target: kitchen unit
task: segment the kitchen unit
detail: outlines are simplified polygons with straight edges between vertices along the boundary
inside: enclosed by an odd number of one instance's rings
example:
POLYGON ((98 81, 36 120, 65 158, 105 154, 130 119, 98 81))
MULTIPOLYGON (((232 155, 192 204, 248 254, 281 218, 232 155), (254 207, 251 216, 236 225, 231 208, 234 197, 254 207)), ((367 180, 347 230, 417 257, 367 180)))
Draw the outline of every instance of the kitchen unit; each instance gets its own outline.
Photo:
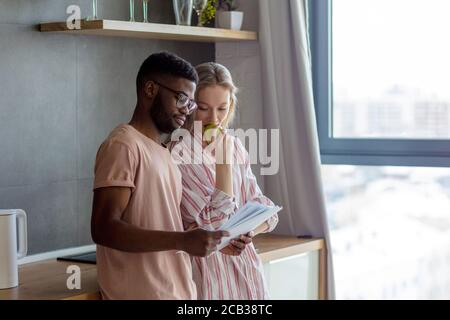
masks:
MULTIPOLYGON (((324 240, 319 238, 304 239, 288 236, 266 234, 255 237, 254 244, 263 262, 269 289, 272 299, 326 299, 326 250, 324 240)), ((40 299, 49 300, 94 300, 101 299, 97 282, 97 270, 95 264, 87 264, 53 260, 49 260, 22 265, 19 269, 19 286, 11 289, 0 290, 0 300, 15 300, 19 299, 34 300, 40 299), (81 289, 68 290, 67 281, 70 275, 66 269, 71 265, 76 265, 80 267, 81 275, 81 289)))

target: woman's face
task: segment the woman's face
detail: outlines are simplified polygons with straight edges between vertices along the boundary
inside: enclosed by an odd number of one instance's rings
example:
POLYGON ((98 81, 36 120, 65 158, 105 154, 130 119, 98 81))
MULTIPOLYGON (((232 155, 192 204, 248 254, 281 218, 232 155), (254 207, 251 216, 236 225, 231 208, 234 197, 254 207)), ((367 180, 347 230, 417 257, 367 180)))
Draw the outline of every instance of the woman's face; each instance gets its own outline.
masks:
POLYGON ((214 124, 217 126, 223 125, 228 116, 230 109, 231 94, 228 88, 216 85, 203 88, 197 93, 197 100, 198 108, 195 114, 195 121, 201 121, 203 126, 210 124, 214 124))

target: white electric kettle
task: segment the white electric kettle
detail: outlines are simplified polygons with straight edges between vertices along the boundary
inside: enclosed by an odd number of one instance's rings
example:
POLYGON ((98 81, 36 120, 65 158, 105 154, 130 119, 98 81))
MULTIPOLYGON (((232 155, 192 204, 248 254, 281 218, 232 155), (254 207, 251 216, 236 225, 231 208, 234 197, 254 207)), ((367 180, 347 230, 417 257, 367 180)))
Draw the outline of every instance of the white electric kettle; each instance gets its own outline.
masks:
POLYGON ((0 210, 0 289, 4 289, 16 287, 18 286, 18 259, 25 257, 27 253, 27 219, 25 211, 18 209, 11 210, 0 210), (17 238, 19 246, 17 248, 17 238))

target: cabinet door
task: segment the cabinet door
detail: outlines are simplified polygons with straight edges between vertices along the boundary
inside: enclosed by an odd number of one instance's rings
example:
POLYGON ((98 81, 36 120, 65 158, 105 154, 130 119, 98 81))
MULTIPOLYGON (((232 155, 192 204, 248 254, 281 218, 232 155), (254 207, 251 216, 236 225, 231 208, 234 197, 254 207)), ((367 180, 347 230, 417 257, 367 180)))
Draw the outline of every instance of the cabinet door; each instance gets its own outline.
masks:
POLYGON ((278 300, 315 300, 319 298, 319 251, 313 251, 307 253, 296 255, 281 259, 268 262, 263 264, 266 279, 271 299, 278 300))

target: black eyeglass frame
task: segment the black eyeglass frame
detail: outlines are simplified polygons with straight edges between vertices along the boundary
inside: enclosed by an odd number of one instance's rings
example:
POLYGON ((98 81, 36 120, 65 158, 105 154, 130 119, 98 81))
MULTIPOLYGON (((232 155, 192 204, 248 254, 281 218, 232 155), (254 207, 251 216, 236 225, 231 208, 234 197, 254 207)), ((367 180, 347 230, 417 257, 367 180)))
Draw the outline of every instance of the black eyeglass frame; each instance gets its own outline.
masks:
POLYGON ((153 80, 150 80, 155 83, 159 86, 177 95, 176 97, 177 101, 176 105, 178 109, 180 109, 187 108, 188 112, 186 113, 189 115, 193 113, 198 106, 195 100, 189 99, 189 97, 185 92, 172 89, 169 87, 164 85, 157 81, 153 80), (183 105, 181 102, 180 104, 181 96, 186 98, 187 100, 186 104, 183 105))

